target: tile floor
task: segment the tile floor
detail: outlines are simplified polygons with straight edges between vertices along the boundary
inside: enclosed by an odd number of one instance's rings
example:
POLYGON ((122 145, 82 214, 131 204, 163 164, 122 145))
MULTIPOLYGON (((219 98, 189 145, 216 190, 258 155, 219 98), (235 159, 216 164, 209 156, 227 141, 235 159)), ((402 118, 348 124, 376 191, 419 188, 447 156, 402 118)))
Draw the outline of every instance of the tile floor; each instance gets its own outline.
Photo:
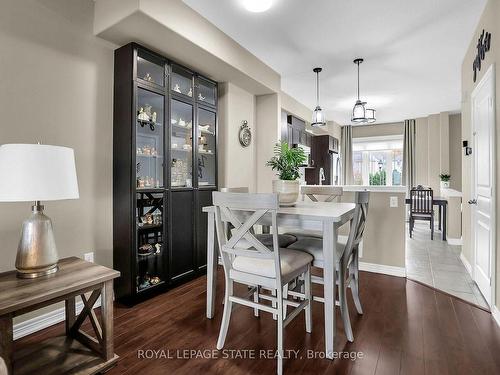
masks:
POLYGON ((441 231, 435 231, 433 241, 431 241, 429 228, 427 222, 416 222, 413 234, 413 238, 409 238, 407 227, 406 252, 406 260, 407 278, 415 280, 424 283, 480 306, 487 308, 487 304, 473 280, 471 278, 465 267, 460 259, 461 246, 453 246, 441 240, 441 231))

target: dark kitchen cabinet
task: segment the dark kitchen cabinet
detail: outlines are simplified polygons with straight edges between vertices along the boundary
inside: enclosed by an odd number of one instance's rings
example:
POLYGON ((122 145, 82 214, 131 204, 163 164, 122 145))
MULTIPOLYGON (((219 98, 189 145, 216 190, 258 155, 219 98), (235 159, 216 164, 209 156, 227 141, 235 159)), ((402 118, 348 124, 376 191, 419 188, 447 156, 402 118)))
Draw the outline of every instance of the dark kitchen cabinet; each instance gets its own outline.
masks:
POLYGON ((114 283, 116 298, 133 303, 202 274, 206 269, 206 214, 202 214, 202 207, 211 204, 211 192, 217 189, 217 83, 134 43, 130 43, 115 51, 114 73, 113 166, 113 254, 114 267, 122 274, 114 283))

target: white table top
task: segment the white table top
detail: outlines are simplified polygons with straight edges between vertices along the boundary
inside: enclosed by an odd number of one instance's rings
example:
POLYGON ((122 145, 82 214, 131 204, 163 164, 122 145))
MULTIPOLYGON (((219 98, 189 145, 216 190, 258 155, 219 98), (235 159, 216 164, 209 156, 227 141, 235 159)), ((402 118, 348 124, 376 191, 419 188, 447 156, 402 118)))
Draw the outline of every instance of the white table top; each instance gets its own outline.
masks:
MULTIPOLYGON (((307 202, 297 201, 295 207, 280 207, 277 212, 278 216, 284 217, 289 216, 305 220, 324 221, 336 222, 345 221, 346 217, 352 215, 354 211, 355 203, 318 202, 307 202)), ((214 207, 212 206, 203 207, 203 212, 214 212, 214 207)))

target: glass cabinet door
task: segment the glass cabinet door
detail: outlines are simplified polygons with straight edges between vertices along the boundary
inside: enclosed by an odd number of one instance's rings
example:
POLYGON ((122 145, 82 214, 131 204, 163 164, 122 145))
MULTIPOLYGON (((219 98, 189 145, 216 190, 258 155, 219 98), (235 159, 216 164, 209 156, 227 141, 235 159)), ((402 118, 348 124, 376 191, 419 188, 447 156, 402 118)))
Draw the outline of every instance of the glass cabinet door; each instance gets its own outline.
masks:
POLYGON ((193 106, 178 100, 172 99, 171 104, 171 185, 173 188, 178 187, 193 187, 192 170, 193 140, 193 106))
POLYGON ((201 103, 206 103, 211 105, 215 105, 216 101, 216 88, 215 84, 209 81, 199 77, 197 80, 197 95, 196 100, 201 103))
POLYGON ((193 75, 188 71, 176 65, 172 65, 171 84, 171 90, 175 93, 184 95, 191 98, 193 97, 193 75))
POLYGON ((137 198, 136 211, 137 233, 137 246, 136 259, 137 265, 136 288, 137 292, 139 292, 161 284, 165 282, 166 278, 163 255, 167 253, 163 246, 166 244, 164 233, 164 216, 165 208, 163 192, 156 193, 152 192, 139 192, 136 194, 137 198))
POLYGON ((146 52, 139 50, 137 57, 137 78, 143 81, 164 87, 165 83, 165 70, 164 63, 158 58, 146 52))
POLYGON ((202 108, 198 108, 198 118, 197 135, 198 139, 197 162, 197 170, 198 186, 216 186, 216 160, 215 156, 216 150, 216 113, 202 108))
POLYGON ((152 92, 138 87, 137 92, 137 109, 136 142, 136 186, 137 190, 143 189, 164 188, 164 183, 163 173, 164 135, 164 96, 152 92))

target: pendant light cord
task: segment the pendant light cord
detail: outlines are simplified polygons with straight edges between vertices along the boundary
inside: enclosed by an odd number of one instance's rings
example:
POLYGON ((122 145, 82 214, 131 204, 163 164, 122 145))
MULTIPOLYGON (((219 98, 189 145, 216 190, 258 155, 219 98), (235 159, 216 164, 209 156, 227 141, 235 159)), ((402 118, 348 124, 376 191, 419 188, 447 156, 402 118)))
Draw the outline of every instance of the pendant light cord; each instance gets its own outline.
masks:
POLYGON ((316 72, 317 76, 317 106, 319 106, 320 98, 319 81, 319 72, 316 72))
POLYGON ((358 102, 360 99, 360 64, 361 63, 357 62, 358 69, 357 76, 357 88, 358 98, 358 102))

